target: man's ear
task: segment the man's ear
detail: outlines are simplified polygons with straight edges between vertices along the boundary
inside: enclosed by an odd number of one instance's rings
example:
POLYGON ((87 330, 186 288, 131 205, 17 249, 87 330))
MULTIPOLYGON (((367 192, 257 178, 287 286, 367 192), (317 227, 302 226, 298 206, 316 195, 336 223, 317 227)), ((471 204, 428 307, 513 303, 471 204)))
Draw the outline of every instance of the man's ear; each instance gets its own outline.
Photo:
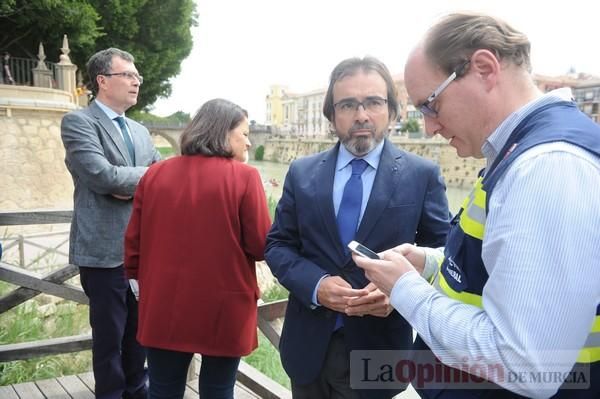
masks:
POLYGON ((480 49, 473 53, 471 57, 470 67, 483 83, 487 89, 491 89, 496 84, 501 68, 500 62, 492 52, 486 49, 480 49))

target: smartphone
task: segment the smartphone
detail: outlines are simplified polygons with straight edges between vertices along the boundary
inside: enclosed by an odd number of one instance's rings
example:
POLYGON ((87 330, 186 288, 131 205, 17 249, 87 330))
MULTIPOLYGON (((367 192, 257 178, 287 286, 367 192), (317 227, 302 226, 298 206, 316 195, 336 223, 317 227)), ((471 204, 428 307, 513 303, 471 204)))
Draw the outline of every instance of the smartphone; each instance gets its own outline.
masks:
POLYGON ((348 245, 348 248, 353 252, 361 256, 373 259, 381 259, 376 253, 365 246, 355 241, 351 241, 348 245))

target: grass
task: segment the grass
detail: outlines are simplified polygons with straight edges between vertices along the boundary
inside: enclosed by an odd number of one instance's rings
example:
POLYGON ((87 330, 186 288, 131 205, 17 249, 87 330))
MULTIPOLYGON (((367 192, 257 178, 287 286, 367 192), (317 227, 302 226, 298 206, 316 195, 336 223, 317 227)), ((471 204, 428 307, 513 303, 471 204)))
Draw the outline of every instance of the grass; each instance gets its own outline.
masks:
POLYGON ((175 153, 172 147, 157 147, 157 149, 159 152, 163 160, 171 156, 174 156, 175 154, 175 153))
MULTIPOLYGON (((20 305, 13 309, 0 315, 0 344, 18 343, 71 335, 79 334, 89 329, 88 320, 87 306, 68 302, 57 304, 54 312, 49 316, 44 315, 40 310, 37 301, 33 300, 20 305)), ((91 355, 90 350, 76 353, 0 363, 0 385, 5 385, 85 372, 91 370, 91 355)), ((7 291, 7 284, 3 283, 0 291, 7 291)))

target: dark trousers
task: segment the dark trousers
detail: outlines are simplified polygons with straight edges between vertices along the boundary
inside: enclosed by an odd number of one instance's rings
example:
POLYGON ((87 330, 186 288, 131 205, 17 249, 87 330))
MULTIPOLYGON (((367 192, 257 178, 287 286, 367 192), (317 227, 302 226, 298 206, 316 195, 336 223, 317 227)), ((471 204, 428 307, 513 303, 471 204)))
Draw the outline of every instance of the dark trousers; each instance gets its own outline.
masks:
POLYGON ((117 399, 126 398, 145 399, 148 395, 146 386, 147 376, 144 366, 145 360, 145 350, 136 340, 138 314, 138 305, 136 299, 131 291, 122 266, 114 268, 102 268, 80 267, 80 278, 83 289, 89 299, 90 305, 90 324, 92 328, 92 351, 96 398, 103 399, 117 399))
MULTIPOLYGON (((178 399, 184 396, 188 368, 193 357, 193 353, 180 352, 147 347, 150 383, 149 394, 149 399, 178 399)), ((237 369, 240 361, 240 357, 216 357, 203 355, 199 377, 199 396, 203 399, 233 399, 233 395, 237 369)))
POLYGON ((344 340, 343 327, 333 333, 322 369, 316 380, 309 384, 305 385, 299 385, 291 381, 293 399, 360 399, 358 391, 350 389, 350 355, 344 340))

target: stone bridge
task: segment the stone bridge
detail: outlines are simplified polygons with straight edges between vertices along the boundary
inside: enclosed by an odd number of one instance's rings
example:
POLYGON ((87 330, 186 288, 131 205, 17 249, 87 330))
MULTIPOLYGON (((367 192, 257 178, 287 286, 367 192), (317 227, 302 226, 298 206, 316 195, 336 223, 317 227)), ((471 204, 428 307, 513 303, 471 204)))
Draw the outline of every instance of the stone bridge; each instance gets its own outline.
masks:
MULTIPOLYGON (((165 139, 174 150, 176 154, 180 154, 181 150, 179 144, 181 135, 186 125, 185 123, 164 123, 144 122, 143 124, 149 131, 153 135, 159 136, 165 139)), ((250 139, 253 147, 250 150, 250 156, 253 160, 255 149, 261 145, 265 145, 267 140, 272 133, 262 125, 250 125, 250 139)))

